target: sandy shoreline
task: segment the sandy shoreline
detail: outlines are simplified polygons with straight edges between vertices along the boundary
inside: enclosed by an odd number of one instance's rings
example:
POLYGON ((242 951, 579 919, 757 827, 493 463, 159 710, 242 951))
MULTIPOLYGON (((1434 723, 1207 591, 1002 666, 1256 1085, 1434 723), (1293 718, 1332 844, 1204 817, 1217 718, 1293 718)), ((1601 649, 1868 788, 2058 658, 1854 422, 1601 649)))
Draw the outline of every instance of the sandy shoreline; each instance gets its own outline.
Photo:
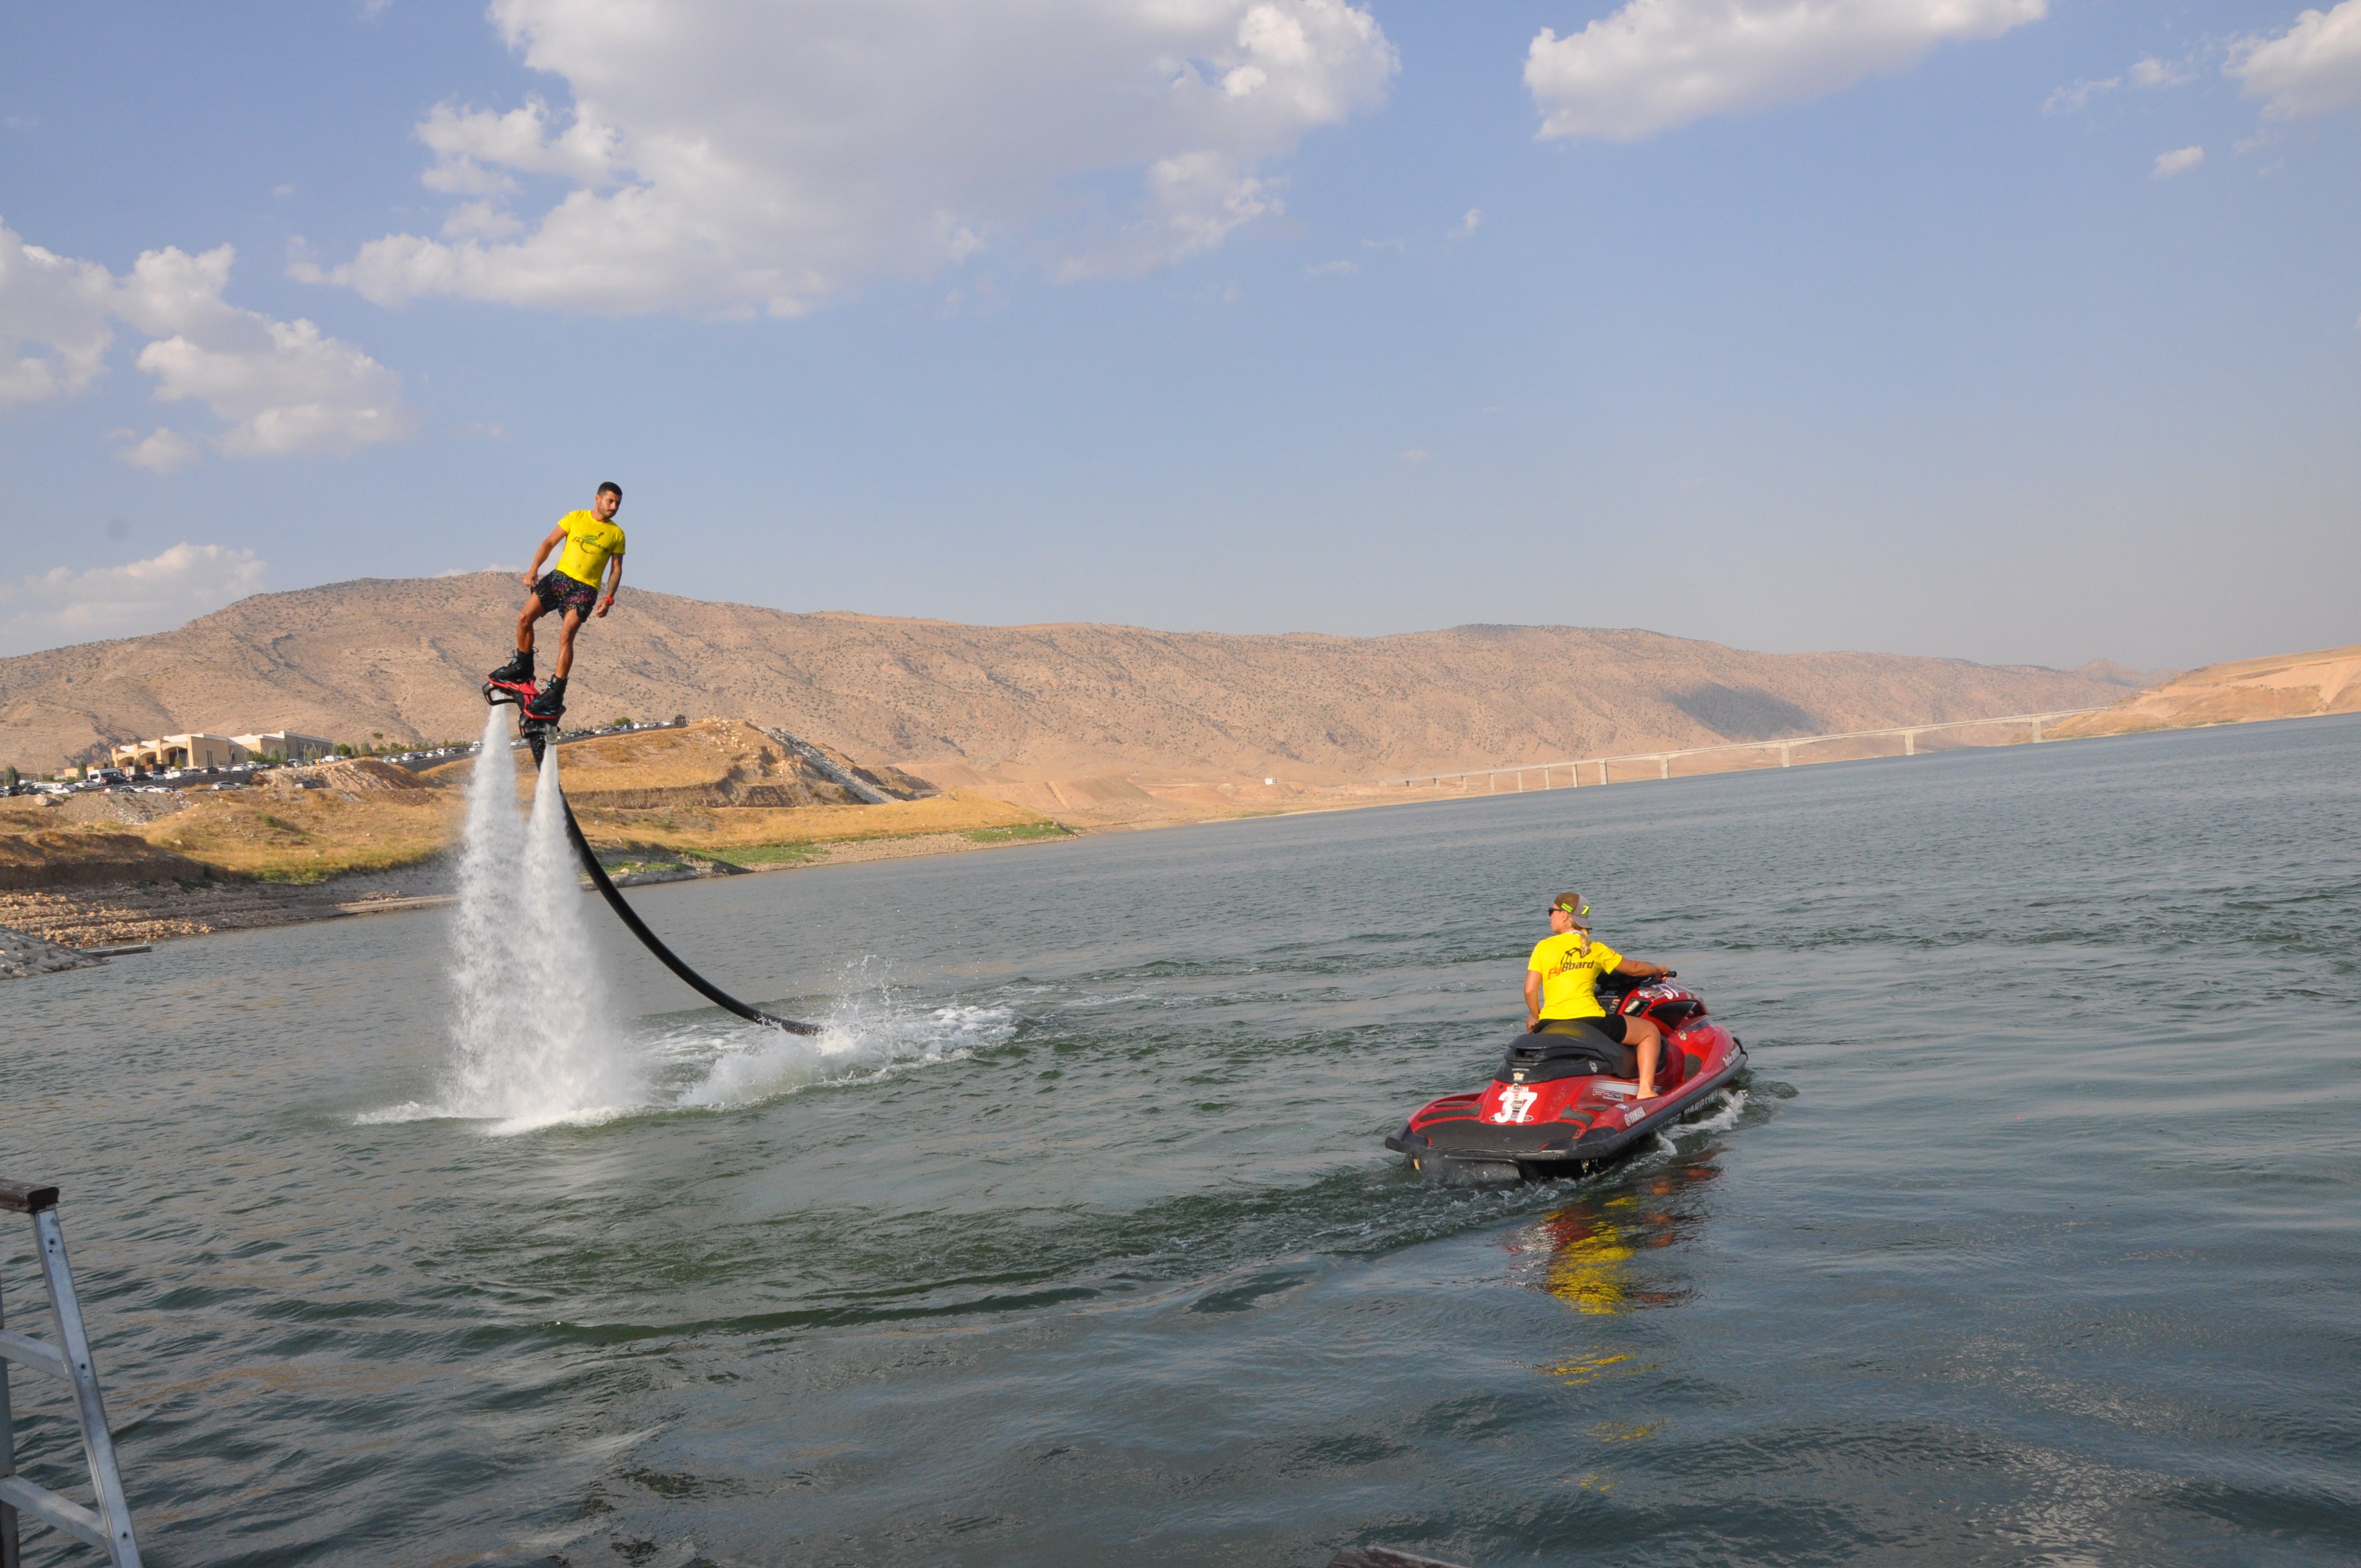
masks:
MULTIPOLYGON (((119 883, 42 889, 0 889, 0 926, 77 950, 434 907, 452 901, 456 857, 446 852, 401 870, 349 872, 309 883, 222 880, 119 883)), ((708 857, 710 851, 640 847, 633 861, 612 850, 601 856, 618 885, 624 887, 928 856, 1058 841, 1080 834, 1130 832, 1402 805, 1436 804, 1530 791, 1520 778, 1510 787, 1426 786, 1403 789, 1371 787, 1300 792, 1293 801, 1275 806, 1235 801, 1159 801, 1152 812, 1079 811, 1047 836, 998 838, 1003 829, 928 831, 827 840, 796 846, 803 853, 771 863, 728 865, 708 857)), ((1863 756, 1830 756, 1819 762, 1870 760, 1863 756)), ((1708 771, 1761 771, 1753 765, 1708 771)))
MULTIPOLYGON (((113 947, 439 906, 455 899, 456 852, 446 851, 399 870, 347 872, 304 883, 258 880, 141 881, 40 889, 0 889, 0 928, 13 928, 72 949, 113 947)), ((978 839, 971 830, 951 830, 826 840, 802 846, 805 852, 773 863, 728 865, 695 850, 685 852, 642 845, 629 859, 615 850, 601 854, 616 884, 622 887, 695 881, 1055 842, 1083 834, 1146 832, 1183 827, 1472 799, 1527 790, 1468 789, 1464 785, 1397 790, 1371 787, 1299 793, 1290 802, 1249 805, 1231 800, 1159 801, 1152 811, 1078 813, 1053 836, 978 839)))

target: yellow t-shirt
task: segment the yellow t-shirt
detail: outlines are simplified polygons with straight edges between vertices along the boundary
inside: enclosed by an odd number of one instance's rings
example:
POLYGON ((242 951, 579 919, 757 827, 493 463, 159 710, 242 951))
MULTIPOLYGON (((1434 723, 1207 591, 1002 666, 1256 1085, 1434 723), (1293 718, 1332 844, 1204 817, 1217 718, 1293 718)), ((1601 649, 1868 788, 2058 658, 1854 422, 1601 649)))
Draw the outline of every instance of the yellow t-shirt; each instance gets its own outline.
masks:
POLYGON ((594 587, 598 586, 610 558, 625 554, 625 533, 614 521, 600 521, 591 510, 578 510, 566 514, 559 521, 569 536, 555 570, 575 580, 594 587))
POLYGON ((1623 956, 1598 940, 1586 940, 1584 933, 1577 931, 1545 938, 1537 944, 1529 961, 1529 971, 1543 975, 1543 995, 1540 1017, 1543 1020, 1601 1017, 1606 1014, 1595 992, 1598 980, 1621 964, 1623 956))

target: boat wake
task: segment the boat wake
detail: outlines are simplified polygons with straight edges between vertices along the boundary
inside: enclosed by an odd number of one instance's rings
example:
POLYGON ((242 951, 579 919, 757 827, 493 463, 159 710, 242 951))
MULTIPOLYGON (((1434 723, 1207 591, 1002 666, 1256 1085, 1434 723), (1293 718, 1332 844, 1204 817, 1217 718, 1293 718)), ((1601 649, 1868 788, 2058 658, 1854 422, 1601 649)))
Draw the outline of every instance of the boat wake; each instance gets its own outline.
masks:
POLYGON ((1749 1104, 1749 1096, 1746 1089, 1732 1087, 1721 1091, 1721 1104, 1709 1115, 1704 1115, 1685 1123, 1678 1130, 1684 1133, 1718 1133, 1730 1130, 1738 1125, 1749 1104))

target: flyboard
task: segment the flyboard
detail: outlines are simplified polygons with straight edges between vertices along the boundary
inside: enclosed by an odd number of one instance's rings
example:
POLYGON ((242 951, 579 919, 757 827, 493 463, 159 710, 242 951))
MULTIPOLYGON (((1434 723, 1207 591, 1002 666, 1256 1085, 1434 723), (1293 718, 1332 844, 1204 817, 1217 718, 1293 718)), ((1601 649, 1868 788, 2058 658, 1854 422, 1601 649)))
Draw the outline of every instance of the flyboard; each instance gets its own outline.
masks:
MULTIPOLYGON (((820 1034, 818 1025, 773 1015, 731 997, 686 964, 645 925, 612 883, 587 840, 561 788, 559 794, 567 836, 595 887, 631 932, 676 976, 712 1003, 742 1018, 804 1036, 820 1034)), ((519 706, 521 736, 528 742, 537 768, 542 762, 546 747, 557 739, 558 717, 535 718, 529 709, 539 692, 530 680, 518 683, 487 681, 483 688, 488 702, 494 706, 508 704, 519 706)))

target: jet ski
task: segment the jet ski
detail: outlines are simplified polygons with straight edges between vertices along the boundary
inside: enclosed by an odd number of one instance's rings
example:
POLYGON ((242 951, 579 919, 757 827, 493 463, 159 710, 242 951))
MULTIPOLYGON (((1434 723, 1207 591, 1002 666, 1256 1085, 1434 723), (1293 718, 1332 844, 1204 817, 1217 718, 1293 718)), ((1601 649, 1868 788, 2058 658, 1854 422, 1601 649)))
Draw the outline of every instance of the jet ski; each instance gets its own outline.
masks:
POLYGON ((1667 977, 1644 981, 1609 974, 1599 982, 1598 998, 1610 1013, 1653 1019, 1664 1032, 1664 1047, 1656 1070, 1656 1097, 1637 1099, 1636 1051, 1587 1030, 1574 1034, 1530 1033, 1515 1036, 1492 1082, 1477 1091, 1446 1095, 1419 1109, 1384 1143, 1408 1157, 1412 1168, 1498 1180, 1578 1176, 1622 1156, 1705 1102, 1745 1068, 1748 1059, 1741 1040, 1710 1018, 1702 997, 1667 977))

